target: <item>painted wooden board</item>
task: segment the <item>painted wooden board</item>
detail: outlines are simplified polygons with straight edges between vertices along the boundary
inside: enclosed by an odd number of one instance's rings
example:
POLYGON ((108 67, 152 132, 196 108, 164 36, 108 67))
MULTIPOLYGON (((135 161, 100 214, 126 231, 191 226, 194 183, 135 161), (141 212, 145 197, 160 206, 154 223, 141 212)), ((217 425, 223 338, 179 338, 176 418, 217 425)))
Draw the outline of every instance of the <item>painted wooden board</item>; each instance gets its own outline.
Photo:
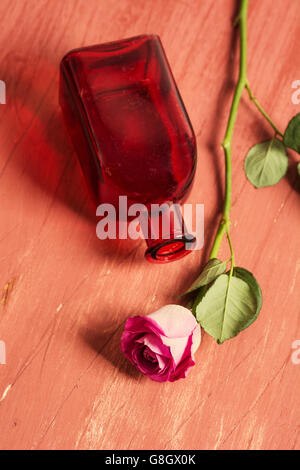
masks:
MULTIPOLYGON (((237 70, 233 52, 237 45, 232 26, 237 4, 232 0, 215 1, 187 0, 16 0, 2 0, 0 6, 0 77, 7 85, 7 103, 0 106, 0 281, 2 301, 0 307, 0 339, 6 343, 6 364, 0 364, 0 449, 300 449, 300 366, 292 362, 292 343, 300 337, 300 186, 296 170, 297 155, 292 152, 289 173, 276 187, 256 190, 247 182, 243 172, 244 156, 251 145, 273 135, 245 94, 240 107, 233 145, 233 183, 232 236, 238 263, 254 272, 263 289, 264 303, 259 319, 238 337, 220 346, 206 333, 197 354, 197 364, 186 380, 164 384, 152 382, 137 373, 119 351, 119 341, 125 319, 132 314, 146 314, 167 303, 174 303, 178 294, 190 284, 207 258, 221 209, 224 169, 221 145, 237 70), (58 68, 61 57, 71 48, 138 35, 142 33, 156 33, 160 35, 196 133, 199 157, 195 183, 188 202, 205 203, 205 247, 177 262, 160 266, 148 264, 143 258, 144 241, 99 241, 95 234, 95 223, 76 159, 63 130, 58 103, 58 68)), ((300 79, 300 3, 293 0, 250 0, 249 23, 249 79, 256 95, 281 130, 300 107, 292 102, 292 82, 300 79)), ((228 255, 225 244, 221 254, 228 255)))

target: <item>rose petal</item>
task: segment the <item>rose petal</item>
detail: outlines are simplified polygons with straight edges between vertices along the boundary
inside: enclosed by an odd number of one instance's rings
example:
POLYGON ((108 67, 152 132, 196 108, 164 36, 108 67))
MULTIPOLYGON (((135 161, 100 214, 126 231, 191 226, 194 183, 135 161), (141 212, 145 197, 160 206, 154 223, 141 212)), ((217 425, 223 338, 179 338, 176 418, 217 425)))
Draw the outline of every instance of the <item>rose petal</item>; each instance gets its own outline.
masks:
POLYGON ((191 352, 193 344, 193 336, 191 335, 188 340, 186 348, 184 352, 182 361, 179 363, 175 370, 173 374, 170 375, 169 381, 173 382, 180 379, 181 378, 185 378, 187 375, 191 367, 195 365, 195 362, 192 356, 191 352))
POLYGON ((165 382, 170 380, 170 375, 174 372, 175 368, 174 362, 173 362, 172 358, 168 359, 164 358, 162 358, 165 363, 163 369, 159 370, 153 374, 147 374, 148 378, 155 381, 160 382, 165 382))
POLYGON ((137 342, 143 344, 156 354, 155 355, 159 366, 160 372, 163 372, 166 367, 168 363, 170 358, 172 358, 169 346, 164 345, 162 341, 160 336, 156 336, 153 334, 146 334, 146 335, 138 339, 137 342))
POLYGON ((185 337, 189 336, 194 329, 197 324, 196 320, 194 316, 191 311, 186 308, 179 305, 174 305, 170 304, 163 307, 151 314, 146 317, 154 321, 160 330, 162 330, 164 336, 171 338, 178 338, 185 337))
POLYGON ((155 334, 161 334, 165 333, 163 331, 157 322, 151 319, 150 316, 136 316, 134 317, 129 317, 126 322, 125 327, 125 331, 129 331, 133 333, 137 333, 136 332, 145 334, 145 333, 149 332, 149 333, 153 332, 155 334))
POLYGON ((136 344, 132 351, 132 360, 133 362, 140 371, 146 375, 151 375, 155 372, 156 374, 159 370, 158 360, 156 363, 155 363, 148 360, 143 356, 143 350, 144 346, 139 344, 136 344))
POLYGON ((159 335, 159 336, 149 333, 138 339, 137 342, 141 342, 145 345, 147 346, 154 352, 161 355, 165 355, 166 357, 170 357, 170 348, 164 343, 162 339, 162 335, 159 335))
POLYGON ((181 360, 185 351, 187 343, 187 339, 186 337, 180 338, 170 338, 163 336, 161 338, 164 344, 170 348, 170 352, 174 360, 175 366, 177 366, 181 360))
POLYGON ((159 354, 156 355, 158 362, 160 371, 162 372, 165 370, 167 363, 168 365, 168 360, 163 356, 162 356, 159 354))

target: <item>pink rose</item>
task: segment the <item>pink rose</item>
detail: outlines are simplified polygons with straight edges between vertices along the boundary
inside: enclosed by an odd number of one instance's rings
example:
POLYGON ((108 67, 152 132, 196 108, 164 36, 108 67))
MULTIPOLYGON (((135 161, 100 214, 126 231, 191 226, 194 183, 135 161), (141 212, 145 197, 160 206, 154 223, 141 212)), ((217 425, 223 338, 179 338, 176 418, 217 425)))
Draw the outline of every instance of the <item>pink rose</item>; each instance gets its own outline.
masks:
POLYGON ((159 382, 174 381, 186 377, 188 370, 195 364, 194 357, 194 353, 197 349, 200 343, 201 337, 201 332, 200 327, 194 316, 188 309, 178 305, 168 305, 147 316, 139 316, 131 317, 127 319, 121 341, 121 348, 126 357, 144 374, 151 379, 159 382))

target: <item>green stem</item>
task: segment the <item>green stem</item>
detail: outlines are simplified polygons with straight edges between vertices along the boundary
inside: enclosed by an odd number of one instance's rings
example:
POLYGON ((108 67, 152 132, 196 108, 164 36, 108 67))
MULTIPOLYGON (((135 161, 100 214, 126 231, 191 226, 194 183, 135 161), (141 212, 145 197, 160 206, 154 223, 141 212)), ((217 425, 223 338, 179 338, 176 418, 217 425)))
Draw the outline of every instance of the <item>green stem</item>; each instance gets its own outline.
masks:
POLYGON ((230 249, 231 255, 231 263, 230 274, 232 274, 233 269, 235 265, 235 257, 233 248, 229 231, 227 231, 226 234, 227 234, 227 238, 230 249))
MULTIPOLYGON (((222 218, 219 225, 210 254, 210 259, 217 257, 218 252, 224 235, 226 232, 228 238, 229 236, 230 216, 231 204, 232 180, 232 163, 231 159, 232 149, 232 137, 237 115, 238 108, 243 91, 247 83, 247 20, 248 0, 241 0, 238 18, 240 34, 240 59, 239 78, 235 90, 232 103, 224 139, 222 143, 225 156, 225 170, 226 174, 225 179, 225 197, 222 218)), ((231 245, 232 255, 232 265, 234 265, 234 260, 233 251, 231 245)))
POLYGON ((278 129, 274 123, 268 115, 264 110, 258 101, 253 95, 250 88, 248 81, 245 86, 246 89, 251 100, 255 105, 260 112, 269 123, 272 127, 274 129, 275 133, 283 137, 283 135, 278 129))
POLYGON ((231 202, 232 182, 232 140, 234 128, 237 116, 238 108, 244 88, 246 89, 250 99, 254 104, 262 115, 267 120, 274 130, 276 135, 283 137, 283 135, 266 112, 252 93, 247 78, 247 22, 248 0, 240 0, 240 9, 234 25, 239 24, 240 46, 240 57, 239 76, 233 98, 224 139, 222 145, 225 157, 225 194, 223 212, 212 247, 209 258, 216 258, 225 233, 226 233, 231 252, 231 271, 234 266, 234 254, 229 234, 231 202))
POLYGON ((222 219, 219 225, 213 244, 210 254, 209 259, 216 258, 217 258, 218 253, 224 234, 226 231, 226 227, 222 219))

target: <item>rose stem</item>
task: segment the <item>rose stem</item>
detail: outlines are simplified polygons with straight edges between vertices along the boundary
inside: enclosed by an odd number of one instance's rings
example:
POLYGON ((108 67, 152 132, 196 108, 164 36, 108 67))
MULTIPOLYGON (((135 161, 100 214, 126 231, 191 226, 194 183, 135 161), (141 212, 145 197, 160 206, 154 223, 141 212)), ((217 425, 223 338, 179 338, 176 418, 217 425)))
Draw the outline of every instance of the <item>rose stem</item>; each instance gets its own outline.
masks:
POLYGON ((248 81, 246 81, 245 87, 248 93, 250 99, 255 105, 260 112, 269 123, 275 131, 276 135, 281 135, 279 136, 283 137, 283 135, 278 129, 274 123, 268 115, 264 110, 258 101, 253 95, 250 88, 248 81))
POLYGON ((241 0, 240 9, 237 20, 239 25, 240 37, 240 57, 239 78, 235 90, 232 103, 226 130, 224 139, 222 145, 225 157, 225 195, 223 212, 210 254, 209 259, 216 258, 224 235, 226 232, 231 252, 231 263, 233 269, 234 261, 234 254, 229 234, 231 201, 232 183, 232 160, 231 156, 232 152, 232 139, 234 127, 236 120, 239 103, 244 89, 247 83, 247 29, 246 24, 247 20, 248 0, 241 0))
POLYGON ((226 171, 225 180, 225 195, 223 212, 210 254, 209 259, 216 258, 224 235, 226 233, 230 248, 231 254, 231 271, 234 266, 234 254, 229 234, 231 202, 232 182, 232 139, 234 127, 236 121, 238 108, 244 88, 246 89, 250 99, 255 105, 259 111, 272 127, 277 135, 283 137, 283 135, 262 107, 251 91, 247 76, 247 22, 248 0, 241 0, 239 14, 234 22, 234 26, 239 25, 240 35, 240 59, 239 78, 235 90, 224 139, 222 145, 224 151, 226 171))

